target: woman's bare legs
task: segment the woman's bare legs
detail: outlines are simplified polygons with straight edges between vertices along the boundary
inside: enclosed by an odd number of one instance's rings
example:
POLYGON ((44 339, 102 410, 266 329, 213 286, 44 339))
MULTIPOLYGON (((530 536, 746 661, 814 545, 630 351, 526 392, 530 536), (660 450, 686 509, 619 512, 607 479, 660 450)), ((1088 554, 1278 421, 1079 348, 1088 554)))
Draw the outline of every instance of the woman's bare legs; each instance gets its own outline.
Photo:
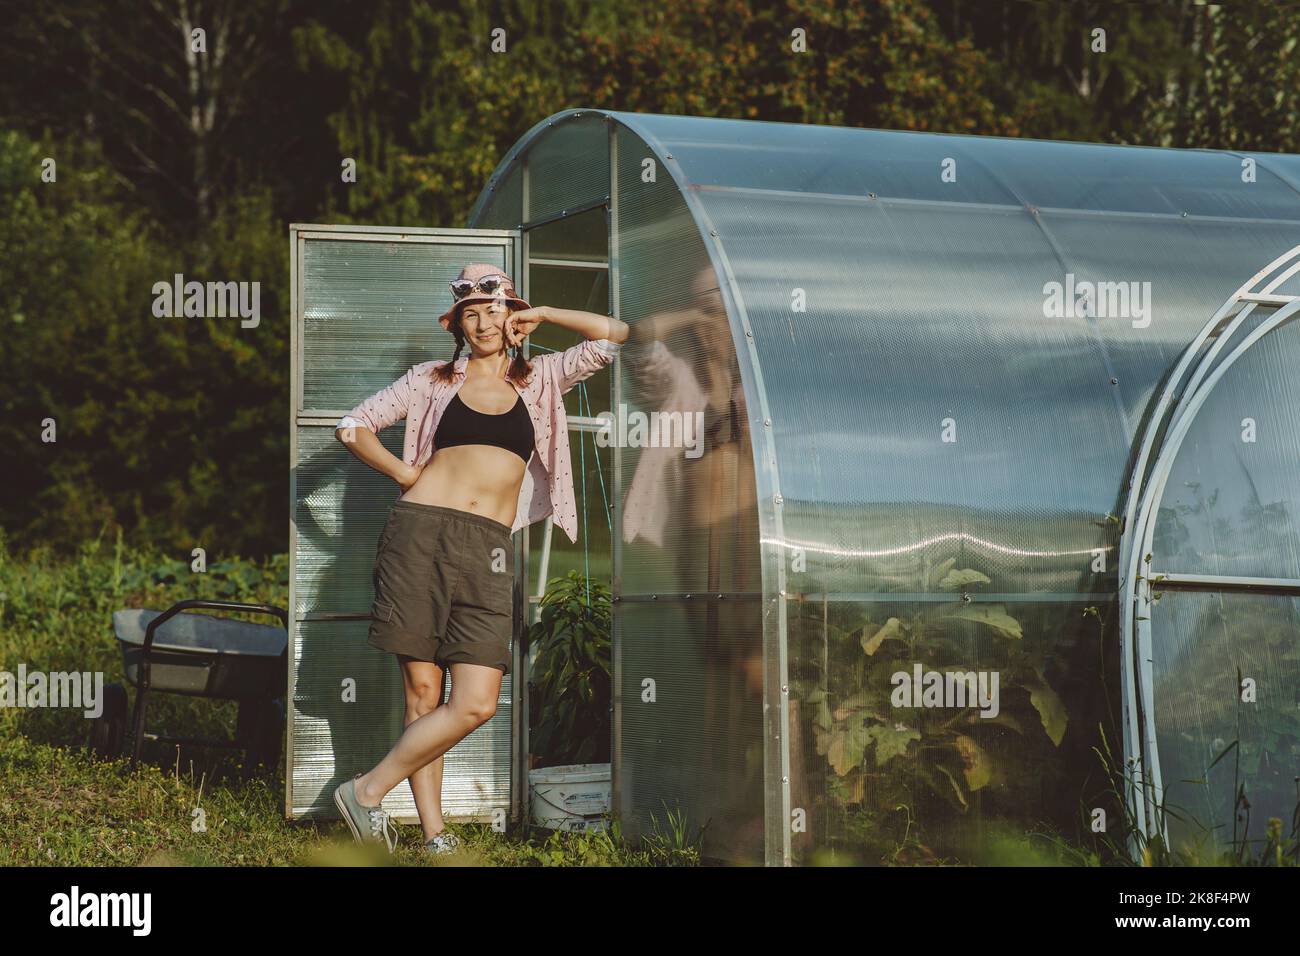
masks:
MULTIPOLYGON (((419 660, 405 655, 396 655, 402 673, 405 695, 405 727, 422 716, 431 713, 441 705, 444 686, 444 671, 437 663, 419 660)), ((444 762, 441 756, 417 770, 407 778, 414 798, 426 842, 445 829, 441 811, 441 792, 444 762)))
POLYGON ((447 702, 410 723, 394 746, 379 764, 355 780, 356 799, 365 806, 378 806, 388 792, 422 767, 440 757, 455 744, 495 715, 503 672, 495 666, 451 662, 452 689, 447 702))

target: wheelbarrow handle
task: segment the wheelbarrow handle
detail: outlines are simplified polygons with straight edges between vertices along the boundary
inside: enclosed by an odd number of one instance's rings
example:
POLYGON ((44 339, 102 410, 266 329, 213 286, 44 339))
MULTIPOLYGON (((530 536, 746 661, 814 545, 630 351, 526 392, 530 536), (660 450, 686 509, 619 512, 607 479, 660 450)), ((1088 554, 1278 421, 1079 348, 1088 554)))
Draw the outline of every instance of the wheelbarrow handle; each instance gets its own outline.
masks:
POLYGON ((193 608, 200 608, 273 614, 281 619, 283 625, 287 630, 287 613, 284 609, 266 604, 251 604, 228 601, 214 601, 195 599, 189 599, 178 602, 157 616, 147 625, 145 638, 142 650, 145 656, 145 662, 147 667, 147 654, 152 645, 154 633, 159 626, 181 611, 193 608))

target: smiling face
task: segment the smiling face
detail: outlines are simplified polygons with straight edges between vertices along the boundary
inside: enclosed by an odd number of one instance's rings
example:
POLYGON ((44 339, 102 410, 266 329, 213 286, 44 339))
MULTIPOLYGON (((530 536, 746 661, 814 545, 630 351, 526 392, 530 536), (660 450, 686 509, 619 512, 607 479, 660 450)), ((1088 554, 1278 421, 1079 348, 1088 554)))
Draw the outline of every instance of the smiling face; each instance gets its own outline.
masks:
POLYGON ((505 350, 508 344, 505 335, 505 322, 511 310, 504 302, 474 302, 463 307, 460 313, 460 323, 466 341, 474 355, 483 356, 496 354, 505 350))

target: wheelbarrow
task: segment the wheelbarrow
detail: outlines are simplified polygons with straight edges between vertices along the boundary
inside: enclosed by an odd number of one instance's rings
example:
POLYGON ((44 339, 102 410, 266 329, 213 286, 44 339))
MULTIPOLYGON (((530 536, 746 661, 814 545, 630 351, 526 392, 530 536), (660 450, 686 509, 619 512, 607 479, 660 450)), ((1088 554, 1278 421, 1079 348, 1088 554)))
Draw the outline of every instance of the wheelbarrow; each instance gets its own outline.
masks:
MULTIPOLYGON (((138 762, 145 739, 245 751, 249 763, 277 767, 284 737, 287 682, 287 612, 272 605, 184 599, 163 612, 144 609, 124 609, 113 612, 113 628, 123 656, 126 679, 137 689, 131 721, 131 764, 138 762), (237 727, 234 741, 147 733, 145 723, 149 695, 155 691, 238 701, 237 727), (284 623, 279 627, 182 612, 194 608, 274 614, 284 623)), ((121 683, 106 685, 101 716, 92 721, 89 748, 104 757, 120 757, 127 729, 128 694, 121 683)))

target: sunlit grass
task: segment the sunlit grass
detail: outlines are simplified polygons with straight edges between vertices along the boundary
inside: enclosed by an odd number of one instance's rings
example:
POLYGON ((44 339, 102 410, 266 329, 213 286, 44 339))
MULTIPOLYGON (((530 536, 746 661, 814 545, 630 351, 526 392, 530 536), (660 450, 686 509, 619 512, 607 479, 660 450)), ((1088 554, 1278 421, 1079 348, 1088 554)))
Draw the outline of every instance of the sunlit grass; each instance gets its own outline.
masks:
MULTIPOLYGON (((426 854, 419 826, 396 824, 401 838, 394 856, 381 847, 357 845, 342 821, 289 821, 284 818, 284 765, 245 776, 240 757, 230 752, 152 743, 148 757, 132 769, 127 759, 97 760, 84 747, 90 726, 80 709, 0 707, 0 865, 136 866, 141 865, 222 866, 258 865, 603 866, 692 866, 700 864, 699 850, 676 820, 633 845, 622 839, 616 823, 609 833, 495 832, 487 824, 448 824, 462 840, 462 850, 446 857, 426 854)), ((156 553, 133 552, 117 542, 88 541, 73 558, 60 559, 43 550, 18 557, 7 553, 0 531, 0 668, 15 673, 20 662, 30 671, 103 671, 105 682, 126 682, 111 622, 112 611, 127 607, 165 608, 184 598, 207 598, 287 606, 287 560, 282 554, 260 564, 212 559, 205 573, 193 573, 185 561, 156 553)), ((236 703, 161 693, 150 700, 149 725, 190 736, 230 739, 235 735, 236 703)), ((266 616, 231 615, 265 623, 266 616)))

